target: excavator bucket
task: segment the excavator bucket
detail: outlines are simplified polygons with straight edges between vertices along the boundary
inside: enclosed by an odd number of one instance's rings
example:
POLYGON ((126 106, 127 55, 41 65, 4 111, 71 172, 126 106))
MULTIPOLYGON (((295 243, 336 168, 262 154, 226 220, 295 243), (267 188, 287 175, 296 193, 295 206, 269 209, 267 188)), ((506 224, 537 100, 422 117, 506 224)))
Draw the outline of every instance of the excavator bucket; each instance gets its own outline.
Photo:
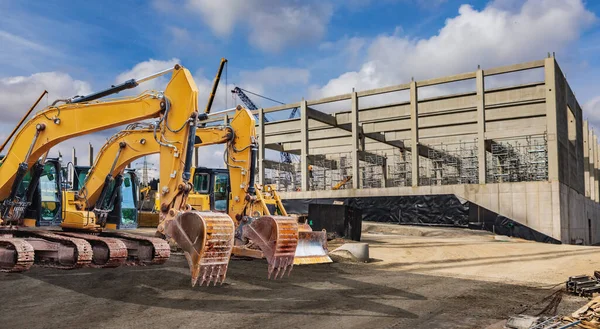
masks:
POLYGON ((298 229, 296 220, 290 217, 278 216, 263 216, 254 220, 250 224, 243 227, 243 234, 260 248, 268 263, 268 278, 270 279, 274 272, 274 280, 278 277, 282 278, 287 271, 288 277, 293 267, 294 256, 298 242, 298 229))
POLYGON ((312 231, 311 227, 307 224, 298 224, 299 230, 299 238, 297 247, 294 258, 294 265, 314 264, 325 263, 332 263, 332 259, 328 256, 327 239, 326 231, 312 231))
POLYGON ((179 247, 183 250, 191 271, 191 282, 193 287, 200 279, 200 287, 206 282, 207 286, 212 282, 222 284, 225 280, 234 241, 234 221, 227 215, 222 213, 191 211, 181 212, 175 219, 165 223, 165 233, 176 242, 179 247))

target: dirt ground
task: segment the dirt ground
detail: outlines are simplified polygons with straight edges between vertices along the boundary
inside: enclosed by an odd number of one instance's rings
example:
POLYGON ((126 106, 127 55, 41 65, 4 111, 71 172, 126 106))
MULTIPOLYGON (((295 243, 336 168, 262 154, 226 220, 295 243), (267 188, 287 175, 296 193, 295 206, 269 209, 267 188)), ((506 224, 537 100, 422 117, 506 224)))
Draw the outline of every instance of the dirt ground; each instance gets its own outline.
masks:
MULTIPOLYGON (((501 328, 501 322, 517 313, 536 314, 543 310, 552 295, 571 274, 591 274, 600 267, 600 251, 597 247, 550 245, 500 238, 486 233, 444 228, 420 228, 364 223, 363 241, 370 244, 371 263, 340 263, 293 267, 292 276, 277 281, 267 280, 267 264, 261 260, 232 260, 224 286, 191 288, 185 258, 175 254, 165 265, 146 267, 122 267, 114 269, 84 269, 69 272, 36 267, 22 274, 0 273, 1 328, 142 328, 151 327, 174 328, 417 328, 501 328)), ((557 311, 566 314, 585 304, 586 299, 564 295, 557 311)))

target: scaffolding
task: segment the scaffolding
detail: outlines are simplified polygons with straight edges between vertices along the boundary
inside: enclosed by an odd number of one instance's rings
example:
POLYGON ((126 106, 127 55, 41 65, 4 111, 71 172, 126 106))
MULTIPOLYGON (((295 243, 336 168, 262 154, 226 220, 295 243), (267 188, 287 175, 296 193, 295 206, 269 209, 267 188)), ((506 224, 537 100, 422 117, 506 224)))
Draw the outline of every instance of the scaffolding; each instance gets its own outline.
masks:
MULTIPOLYGON (((288 163, 279 163, 278 166, 273 167, 265 169, 265 184, 272 184, 276 185, 278 191, 297 191, 301 185, 300 164, 296 162, 297 163, 286 164, 288 163), (293 172, 290 172, 289 169, 290 165, 294 168, 293 172)), ((257 183, 259 178, 256 178, 257 183)))
POLYGON ((360 181, 359 188, 380 188, 386 186, 387 174, 387 152, 378 152, 374 153, 370 152, 365 155, 359 162, 359 171, 360 181))
POLYGON ((412 186, 412 165, 411 152, 404 150, 394 149, 391 156, 388 159, 388 177, 386 185, 389 187, 408 186, 412 186))
POLYGON ((470 141, 461 141, 457 143, 446 144, 442 143, 429 146, 427 157, 422 157, 420 163, 420 185, 441 185, 464 184, 474 184, 478 183, 478 154, 477 139, 470 141))
MULTIPOLYGON (((320 155, 312 161, 309 172, 309 189, 314 191, 331 189, 348 176, 352 174, 352 168, 351 153, 338 153, 334 154, 320 155)), ((338 188, 340 189, 347 188, 347 184, 338 188)))
POLYGON ((490 148, 491 152, 487 154, 487 164, 488 168, 487 177, 488 182, 493 183, 530 181, 543 181, 548 179, 548 164, 547 141, 545 133, 544 135, 530 136, 518 139, 496 140, 492 142, 490 148))

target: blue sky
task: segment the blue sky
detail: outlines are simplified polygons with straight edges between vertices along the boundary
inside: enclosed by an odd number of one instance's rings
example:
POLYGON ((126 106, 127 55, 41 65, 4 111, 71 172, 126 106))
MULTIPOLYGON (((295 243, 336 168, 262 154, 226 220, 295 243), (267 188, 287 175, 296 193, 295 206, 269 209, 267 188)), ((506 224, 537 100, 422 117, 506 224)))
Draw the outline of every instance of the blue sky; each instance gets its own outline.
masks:
MULTIPOLYGON (((484 68, 543 58, 549 52, 556 51, 557 58, 589 119, 600 128, 600 94, 596 80, 600 72, 600 1, 562 0, 505 0, 485 1, 435 0, 354 0, 314 1, 248 0, 214 1, 208 0, 102 1, 20 1, 0 0, 0 11, 5 14, 0 23, 0 118, 8 128, 46 87, 52 99, 97 90, 124 79, 133 78, 165 68, 179 61, 193 73, 202 92, 209 87, 221 56, 229 60, 227 75, 228 88, 221 86, 216 106, 222 106, 233 101, 228 91, 233 84, 285 102, 296 102, 302 97, 312 98, 348 92, 354 87, 359 90, 406 82, 412 77, 422 79, 475 70, 478 63, 484 68)), ((88 137, 94 143, 102 143, 106 135, 88 137)), ((271 106, 270 102, 256 99, 260 106, 271 106)))

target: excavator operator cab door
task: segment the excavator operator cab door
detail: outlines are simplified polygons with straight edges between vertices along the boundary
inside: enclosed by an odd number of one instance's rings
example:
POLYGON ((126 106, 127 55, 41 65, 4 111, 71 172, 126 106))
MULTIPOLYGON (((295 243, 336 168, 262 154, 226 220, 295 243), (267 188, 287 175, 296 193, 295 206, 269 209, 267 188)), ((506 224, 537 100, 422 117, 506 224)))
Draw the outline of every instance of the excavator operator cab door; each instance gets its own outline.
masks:
MULTIPOLYGON (((61 221, 62 198, 61 194, 62 174, 61 166, 58 159, 47 159, 45 163, 43 171, 40 177, 38 185, 31 201, 31 205, 26 210, 23 223, 27 226, 55 226, 60 225, 61 221)), ((31 178, 29 172, 25 177, 22 183, 22 187, 26 188, 31 178)))
POLYGON ((229 177, 228 173, 216 172, 213 175, 212 185, 213 187, 212 199, 213 210, 220 212, 227 212, 228 208, 229 194, 230 189, 229 186, 229 177))
POLYGON ((117 190, 117 194, 113 210, 109 213, 107 221, 107 228, 118 229, 134 229, 138 227, 138 214, 137 210, 139 202, 139 192, 138 192, 140 183, 135 170, 126 170, 123 174, 123 180, 119 190, 117 190))

